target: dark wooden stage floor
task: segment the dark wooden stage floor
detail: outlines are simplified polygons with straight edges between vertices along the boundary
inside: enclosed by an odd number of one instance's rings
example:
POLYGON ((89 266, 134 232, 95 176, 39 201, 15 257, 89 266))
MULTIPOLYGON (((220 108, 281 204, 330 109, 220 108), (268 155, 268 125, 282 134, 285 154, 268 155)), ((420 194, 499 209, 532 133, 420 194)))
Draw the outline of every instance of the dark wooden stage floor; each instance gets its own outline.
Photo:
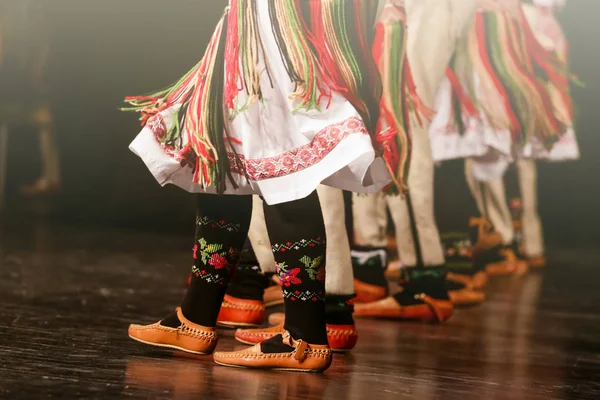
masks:
MULTIPOLYGON (((552 249, 549 254, 552 263, 543 274, 533 274, 521 279, 500 279, 493 281, 488 293, 489 300, 481 307, 459 311, 445 326, 384 321, 359 321, 360 341, 354 353, 336 356, 332 369, 320 375, 230 369, 214 365, 210 358, 177 357, 139 345, 127 339, 126 328, 130 321, 153 322, 168 313, 180 300, 190 259, 188 238, 59 226, 43 222, 0 225, 0 398, 18 399, 61 398, 96 398, 301 399, 514 399, 600 399, 600 269, 597 249, 552 249)), ((223 331, 222 349, 236 347, 231 331, 223 331)))

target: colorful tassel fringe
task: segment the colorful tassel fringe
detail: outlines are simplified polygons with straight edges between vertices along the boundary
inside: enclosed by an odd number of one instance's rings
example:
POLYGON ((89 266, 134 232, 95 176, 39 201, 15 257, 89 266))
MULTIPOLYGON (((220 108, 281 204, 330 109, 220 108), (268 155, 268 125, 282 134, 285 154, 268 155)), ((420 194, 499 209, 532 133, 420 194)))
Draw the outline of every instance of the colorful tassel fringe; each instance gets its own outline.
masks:
POLYGON ((417 122, 423 124, 423 120, 432 118, 433 112, 424 105, 417 94, 415 85, 406 56, 406 44, 407 34, 404 9, 396 6, 387 6, 384 10, 380 19, 376 26, 373 50, 373 57, 379 69, 383 86, 383 94, 380 105, 381 113, 378 124, 378 134, 377 139, 382 145, 384 152, 384 159, 392 178, 392 182, 385 191, 390 194, 402 194, 408 190, 406 182, 408 176, 412 143, 411 136, 410 115, 415 115, 417 122))
POLYGON ((483 112, 490 125, 496 129, 507 129, 511 132, 514 144, 523 144, 535 135, 549 149, 566 132, 567 120, 572 119, 572 107, 569 94, 569 78, 565 58, 560 58, 556 53, 545 50, 535 37, 522 11, 516 18, 508 13, 488 11, 478 13, 472 30, 463 47, 459 46, 455 59, 464 65, 465 57, 471 65, 471 69, 460 69, 454 62, 446 75, 452 83, 455 109, 454 123, 461 132, 463 115, 478 118, 479 110, 483 112), (480 93, 476 96, 473 81, 474 71, 477 75, 480 93), (560 104, 555 99, 560 92, 560 104))

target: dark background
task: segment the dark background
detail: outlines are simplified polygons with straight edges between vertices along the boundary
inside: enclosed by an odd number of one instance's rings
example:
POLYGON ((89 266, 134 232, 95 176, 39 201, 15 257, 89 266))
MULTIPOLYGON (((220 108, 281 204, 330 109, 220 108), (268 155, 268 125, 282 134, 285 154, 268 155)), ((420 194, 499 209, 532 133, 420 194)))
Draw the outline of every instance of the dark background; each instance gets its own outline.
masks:
MULTIPOLYGON (((226 0, 60 0, 40 1, 49 22, 52 51, 50 73, 57 136, 61 152, 63 176, 63 191, 54 201, 53 211, 58 218, 76 223, 159 231, 189 231, 193 208, 191 197, 176 187, 160 188, 138 158, 128 151, 127 146, 139 130, 136 115, 118 112, 123 96, 147 93, 173 82, 199 61, 212 31, 226 4, 226 0)), ((600 218, 596 207, 600 197, 598 152, 600 140, 595 129, 600 125, 600 110, 597 105, 600 94, 600 51, 598 14, 600 2, 593 0, 571 0, 560 15, 571 44, 572 68, 586 84, 586 89, 574 88, 574 96, 579 108, 578 132, 582 154, 582 161, 559 164, 539 163, 540 210, 549 242, 595 242, 600 233, 600 218)), ((442 231, 462 229, 474 209, 464 178, 462 162, 451 162, 438 167, 436 179, 436 211, 442 231)), ((11 132, 9 148, 9 211, 24 209, 16 190, 19 185, 34 180, 39 170, 37 143, 34 133, 26 129, 11 132)), ((515 182, 513 171, 508 176, 509 189, 515 182)))

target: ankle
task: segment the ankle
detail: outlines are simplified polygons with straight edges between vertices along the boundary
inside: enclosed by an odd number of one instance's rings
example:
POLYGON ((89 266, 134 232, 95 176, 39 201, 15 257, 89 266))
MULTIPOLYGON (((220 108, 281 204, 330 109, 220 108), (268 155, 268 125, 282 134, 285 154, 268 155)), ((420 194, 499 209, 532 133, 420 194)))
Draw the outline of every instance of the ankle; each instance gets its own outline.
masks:
POLYGON ((401 285, 403 289, 403 298, 424 294, 434 299, 441 300, 449 300, 446 284, 446 270, 445 266, 434 266, 432 267, 420 267, 404 268, 402 271, 401 285))
POLYGON ((354 294, 351 295, 326 295, 325 304, 325 320, 327 325, 354 325, 353 312, 355 307, 350 303, 355 296, 354 294))
POLYGON ((196 324, 207 327, 215 327, 223 299, 228 286, 205 282, 197 279, 193 279, 181 305, 182 314, 190 321, 196 324))
POLYGON ((182 324, 178 317, 176 313, 175 312, 171 314, 166 318, 160 321, 160 325, 163 326, 173 328, 178 328, 182 324))
POLYGON ((259 268, 255 266, 239 266, 233 275, 227 290, 227 295, 240 299, 249 300, 263 301, 264 290, 269 286, 269 279, 261 273, 259 268))
POLYGON ((385 270, 387 266, 387 252, 385 248, 365 247, 355 247, 352 251, 352 262, 354 278, 359 281, 376 286, 387 287, 387 281, 385 277, 385 270))
POLYGON ((295 349, 287 344, 283 343, 283 335, 279 334, 275 336, 260 343, 261 352, 268 354, 281 353, 292 353, 295 349))
POLYGON ((296 302, 291 306, 287 301, 285 304, 286 313, 284 329, 288 331, 295 340, 303 340, 309 343, 317 345, 327 344, 325 307, 323 302, 318 300, 317 302, 309 301, 300 303, 296 302))

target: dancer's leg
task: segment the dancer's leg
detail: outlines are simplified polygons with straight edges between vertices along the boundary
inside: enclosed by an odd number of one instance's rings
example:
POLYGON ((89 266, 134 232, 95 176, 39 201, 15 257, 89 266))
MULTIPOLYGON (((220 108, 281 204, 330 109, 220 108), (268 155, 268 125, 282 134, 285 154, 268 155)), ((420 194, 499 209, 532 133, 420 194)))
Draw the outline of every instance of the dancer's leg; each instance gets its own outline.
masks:
POLYGON ((4 205, 6 189, 6 185, 8 150, 8 124, 0 121, 0 212, 4 205))
POLYGON ((543 257, 544 253, 544 246, 542 226, 538 212, 537 185, 537 170, 535 161, 531 160, 520 160, 517 163, 522 204, 522 227, 525 255, 529 258, 536 258, 543 257))
POLYGON ((32 184, 22 188, 22 193, 27 196, 34 196, 50 192, 57 189, 61 183, 59 155, 53 130, 52 114, 49 107, 41 106, 33 113, 33 120, 38 130, 38 134, 41 159, 41 173, 39 178, 32 184))
POLYGON ((260 267, 263 273, 276 273, 276 265, 268 235, 263 207, 263 201, 257 196, 253 196, 252 217, 250 228, 248 236, 260 267))
POLYGON ((204 326, 214 326, 216 322, 221 303, 225 294, 231 273, 237 264, 246 239, 250 223, 251 209, 251 196, 219 196, 199 193, 196 197, 197 207, 196 232, 194 251, 195 262, 192 271, 192 280, 182 304, 183 314, 191 321, 204 326))
POLYGON ((60 175, 60 166, 59 155, 53 131, 50 124, 40 127, 39 136, 42 158, 42 179, 46 180, 50 186, 56 187, 60 185, 61 178, 60 175))
POLYGON ((400 258, 405 266, 417 266, 418 261, 422 261, 422 266, 442 266, 445 261, 441 241, 434 214, 433 195, 434 166, 431 154, 431 150, 427 132, 414 128, 417 131, 413 133, 413 158, 408 182, 410 190, 405 200, 398 196, 389 197, 387 200, 396 230, 396 239, 400 258), (421 260, 417 260, 417 251, 421 253, 421 260), (416 245, 416 239, 421 244, 419 249, 416 245), (417 231, 412 231, 413 226, 417 231), (417 239, 414 234, 418 235, 417 239))
POLYGON ((356 302, 360 303, 371 302, 385 297, 388 291, 388 285, 384 273, 387 266, 387 226, 386 195, 380 193, 365 195, 354 194, 352 203, 355 234, 355 240, 352 251, 352 259, 355 282, 355 287, 357 296, 356 302))
POLYGON ((276 267, 266 227, 262 200, 257 196, 253 196, 252 217, 247 241, 242 252, 242 257, 230 284, 218 320, 219 325, 230 327, 249 327, 263 325, 266 315, 265 306, 283 303, 279 286, 268 286, 275 283, 268 278, 276 273, 276 267))
POLYGON ((306 371, 321 371, 327 369, 331 363, 331 351, 327 343, 325 315, 325 261, 326 249, 325 228, 317 194, 315 192, 304 199, 277 205, 265 206, 265 218, 285 298, 286 318, 284 332, 262 342, 254 347, 238 352, 215 352, 215 361, 221 365, 286 369, 306 371))
POLYGON ((354 292, 350 245, 348 238, 345 220, 345 209, 344 196, 341 190, 321 185, 317 190, 320 203, 323 212, 323 216, 327 238, 327 245, 326 255, 327 267, 326 292, 328 296, 331 295, 352 296, 354 292))
POLYGON ((330 347, 335 350, 351 350, 356 344, 358 337, 354 324, 353 314, 354 308, 350 301, 355 297, 354 290, 354 284, 350 245, 346 225, 346 205, 343 192, 341 190, 321 185, 318 189, 319 200, 322 207, 327 239, 325 297, 328 340, 330 347))
POLYGON ((521 274, 526 272, 527 264, 517 258, 514 246, 514 230, 512 216, 506 197, 504 182, 502 178, 491 179, 484 182, 477 180, 473 172, 474 160, 465 160, 465 174, 470 189, 478 205, 482 218, 471 219, 470 226, 475 229, 473 254, 474 266, 472 273, 478 273, 485 268, 490 275, 500 275, 514 273, 521 274))
POLYGON ((289 331, 295 339, 302 339, 314 344, 327 344, 325 324, 325 273, 326 233, 318 196, 316 192, 308 197, 299 201, 271 206, 265 206, 265 219, 277 266, 280 280, 283 289, 286 314, 285 329, 289 331))
MULTIPOLYGON (((328 340, 331 347, 336 350, 350 350, 356 344, 357 336, 352 316, 353 308, 349 301, 354 297, 354 286, 349 242, 344 219, 345 211, 344 197, 341 190, 325 186, 319 186, 317 190, 323 214, 327 241, 326 257, 325 308, 325 317, 327 325, 328 340)), ((236 333, 236 339, 246 343, 258 343, 274 336, 283 331, 284 314, 271 314, 270 320, 278 326, 272 328, 239 330, 236 333)), ((265 302, 268 293, 265 291, 265 302)), ((279 292, 281 297, 281 288, 279 292)))
POLYGON ((514 231, 511 211, 508 204, 504 181, 502 178, 491 180, 485 183, 486 191, 487 207, 489 218, 495 230, 501 234, 505 245, 511 245, 514 240, 514 231))
POLYGON ((385 195, 381 193, 367 195, 359 194, 353 194, 353 214, 355 230, 355 244, 360 247, 375 248, 385 248, 387 241, 386 231, 387 229, 387 220, 385 195))
POLYGON ((475 177, 474 170, 475 161, 468 158, 465 162, 465 175, 468 186, 476 203, 481 216, 488 220, 494 230, 501 238, 503 245, 509 245, 513 242, 514 236, 514 231, 512 223, 512 216, 506 200, 504 182, 502 178, 493 179, 484 182, 479 180, 475 177))
POLYGON ((165 347, 173 347, 186 351, 198 353, 211 353, 216 345, 216 336, 214 328, 232 271, 238 263, 241 251, 247 236, 251 217, 251 196, 221 196, 206 194, 197 194, 196 199, 197 211, 194 247, 194 262, 191 281, 180 308, 173 314, 156 324, 148 326, 131 325, 129 331, 130 337, 148 344, 165 347))

